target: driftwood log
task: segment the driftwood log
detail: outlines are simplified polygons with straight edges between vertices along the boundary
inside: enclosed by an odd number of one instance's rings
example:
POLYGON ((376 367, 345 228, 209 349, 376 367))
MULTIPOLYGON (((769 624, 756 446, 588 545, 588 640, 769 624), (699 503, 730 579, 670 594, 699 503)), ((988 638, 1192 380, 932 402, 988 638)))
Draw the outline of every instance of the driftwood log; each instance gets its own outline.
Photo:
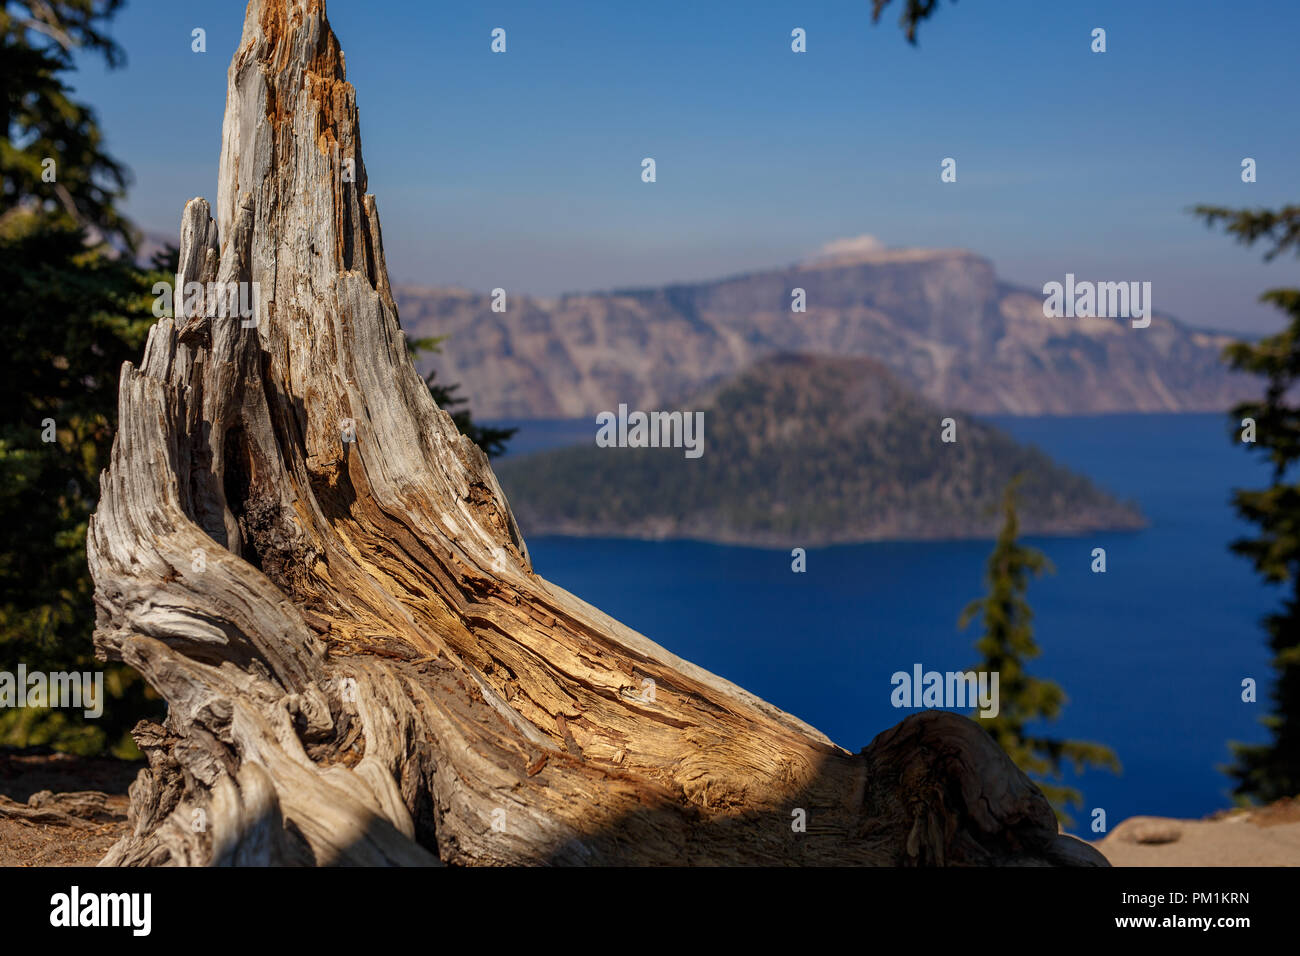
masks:
POLYGON ((183 213, 175 317, 156 322, 139 365, 122 368, 117 437, 87 538, 97 606, 96 652, 135 667, 168 702, 164 724, 141 723, 134 734, 149 763, 131 787, 130 833, 106 855, 105 864, 1105 864, 1093 848, 1060 832, 1046 800, 972 719, 939 711, 913 715, 853 755, 798 719, 672 654, 534 573, 523 538, 486 458, 437 407, 411 361, 390 290, 375 199, 367 194, 355 96, 321 0, 252 0, 229 74, 215 221, 205 200, 190 200, 183 213), (181 305, 191 283, 255 283, 261 294, 256 323, 181 305))

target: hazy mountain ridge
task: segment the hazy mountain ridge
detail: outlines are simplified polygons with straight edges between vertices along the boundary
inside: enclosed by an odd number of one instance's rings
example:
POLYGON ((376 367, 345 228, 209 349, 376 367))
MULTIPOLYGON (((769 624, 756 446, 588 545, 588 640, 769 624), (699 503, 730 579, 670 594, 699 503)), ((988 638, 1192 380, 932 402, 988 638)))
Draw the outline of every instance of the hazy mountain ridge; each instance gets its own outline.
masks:
POLYGON ((486 418, 552 418, 585 416, 624 403, 645 409, 671 407, 766 356, 781 352, 866 356, 881 360, 906 384, 943 408, 982 414, 1081 414, 1109 412, 1222 410, 1258 391, 1257 383, 1223 368, 1218 355, 1231 336, 1192 329, 1156 311, 1149 328, 1135 329, 1124 319, 1044 318, 1042 294, 1000 282, 988 260, 962 250, 885 250, 845 255, 713 281, 538 299, 508 290, 506 313, 491 312, 491 296, 460 290, 402 286, 396 290, 404 327, 414 335, 449 335, 443 354, 429 361, 443 379, 460 382, 477 415, 486 418), (807 313, 791 313, 791 292, 806 289, 807 313))
POLYGON ((941 412, 901 384, 886 367, 870 359, 777 355, 756 364, 685 410, 704 412, 703 455, 693 460, 675 448, 599 448, 593 444, 536 453, 500 462, 495 468, 525 535, 553 534, 648 538, 684 538, 787 548, 884 539, 992 537, 1002 519, 995 506, 1008 481, 1023 472, 1020 513, 1024 532, 1052 534, 1141 527, 1144 521, 1134 507, 1116 501, 1085 478, 1058 466, 1039 450, 1020 445, 997 429, 957 414, 957 442, 941 442, 941 412))

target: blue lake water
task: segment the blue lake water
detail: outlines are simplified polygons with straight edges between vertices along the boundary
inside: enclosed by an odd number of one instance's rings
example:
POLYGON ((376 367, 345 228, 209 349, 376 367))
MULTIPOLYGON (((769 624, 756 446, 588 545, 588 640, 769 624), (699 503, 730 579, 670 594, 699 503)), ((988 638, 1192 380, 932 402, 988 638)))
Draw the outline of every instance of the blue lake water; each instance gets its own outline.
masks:
MULTIPOLYGON (((1048 554, 1057 572, 1032 582, 1028 594, 1042 655, 1030 664, 1030 673, 1060 682, 1069 700, 1052 733, 1106 743, 1117 751, 1124 772, 1090 771, 1072 782, 1084 792, 1084 812, 1072 810, 1078 829, 1092 808, 1104 808, 1110 826, 1135 813, 1195 817, 1229 805, 1231 780, 1217 769, 1231 759, 1229 740, 1259 742, 1271 671, 1260 618, 1279 604, 1280 593, 1254 576, 1247 561, 1228 552, 1228 543, 1251 529, 1235 517, 1228 502, 1231 488, 1267 484, 1267 469, 1227 437, 1227 419, 1217 414, 990 419, 1020 440, 1030 442, 1119 496, 1137 501, 1152 525, 1139 532, 1025 539, 1048 554), (1248 676, 1260 682, 1259 704, 1241 702, 1241 681, 1248 676), (1106 548, 1107 573, 1090 571, 1094 547, 1106 548)), ((806 574, 792 573, 790 552, 697 543, 527 537, 537 571, 681 655, 801 717, 854 752, 910 712, 892 707, 890 675, 918 663, 940 672, 972 666, 977 625, 959 633, 955 621, 968 601, 981 595, 989 541, 889 542, 808 550, 806 574)), ((591 423, 522 423, 515 451, 566 443, 595 431, 591 423)))

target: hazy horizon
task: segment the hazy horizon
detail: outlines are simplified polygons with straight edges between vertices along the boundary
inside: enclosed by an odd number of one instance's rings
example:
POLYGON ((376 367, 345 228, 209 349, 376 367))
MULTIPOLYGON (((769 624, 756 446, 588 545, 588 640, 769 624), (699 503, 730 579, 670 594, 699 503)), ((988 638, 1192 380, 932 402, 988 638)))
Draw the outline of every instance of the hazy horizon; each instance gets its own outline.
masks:
MULTIPOLYGON (((1187 213, 1194 203, 1277 208, 1300 195, 1289 46, 1300 8, 1254 0, 1227 11, 1205 0, 1170 6, 1096 2, 1069 7, 1016 0, 943 4, 909 47, 891 10, 873 27, 867 0, 835 0, 811 9, 775 1, 702 9, 678 2, 611 8, 564 1, 542 11, 521 3, 423 5, 407 0, 372 6, 334 0, 328 7, 359 101, 369 191, 377 195, 389 268, 396 283, 512 290, 537 296, 698 281, 789 265, 831 240, 871 233, 889 246, 967 249, 990 260, 1004 282, 1035 289, 1068 273, 1100 279, 1152 281, 1155 309, 1197 328, 1263 333, 1281 327, 1281 314, 1255 301, 1264 289, 1298 284, 1294 258, 1269 264, 1187 213), (958 182, 940 183, 940 160, 957 159, 958 182), (507 29, 507 53, 490 52, 490 30, 507 29), (1240 181, 1242 158, 1257 160, 1258 182, 1240 181), (1094 27, 1107 29, 1107 53, 1089 50, 1094 27), (655 157, 658 182, 641 182, 640 162, 655 157), (791 52, 790 32, 806 29, 807 53, 791 52)), ((228 64, 238 39, 244 5, 132 0, 111 27, 129 56, 125 68, 110 72, 87 57, 72 82, 99 112, 108 146, 135 174, 125 210, 144 231, 174 236, 186 199, 214 196, 228 64), (206 29, 206 53, 191 51, 193 28, 206 29)))

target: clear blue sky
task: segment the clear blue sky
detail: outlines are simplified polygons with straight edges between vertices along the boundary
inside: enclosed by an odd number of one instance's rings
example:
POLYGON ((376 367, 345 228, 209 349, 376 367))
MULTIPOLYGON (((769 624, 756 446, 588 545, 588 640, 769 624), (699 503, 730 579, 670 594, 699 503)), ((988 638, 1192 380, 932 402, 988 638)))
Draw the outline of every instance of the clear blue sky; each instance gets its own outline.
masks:
MULTIPOLYGON (((943 4, 911 48, 896 25, 899 1, 872 27, 869 0, 512 2, 331 0, 327 8, 358 94, 370 190, 377 195, 393 280, 542 294, 713 277, 791 263, 836 238, 870 233, 891 246, 966 247, 992 259, 1003 278, 1033 286, 1064 277, 1151 280, 1155 307, 1196 325, 1265 332, 1280 325, 1273 311, 1254 303, 1263 288, 1300 284, 1296 259, 1268 264, 1186 214, 1194 202, 1271 206, 1300 201, 1300 131, 1296 107, 1300 5, 1292 0, 962 0, 943 4), (942 158, 958 159, 958 183, 939 182, 942 158), (508 53, 490 53, 490 30, 507 29, 508 53), (1106 28, 1108 53, 1089 52, 1092 28, 1106 28), (1256 158, 1259 182, 1242 184, 1239 162, 1256 158), (658 183, 641 183, 640 161, 656 158, 658 183), (790 52, 792 28, 807 30, 807 53, 790 52)), ((75 83, 99 112, 111 149, 135 174, 126 211, 145 229, 175 235, 184 201, 198 194, 214 200, 227 67, 240 33, 244 4, 238 0, 131 0, 112 28, 129 55, 125 69, 109 72, 89 60, 75 83), (192 28, 206 28, 208 53, 190 52, 192 28)))

